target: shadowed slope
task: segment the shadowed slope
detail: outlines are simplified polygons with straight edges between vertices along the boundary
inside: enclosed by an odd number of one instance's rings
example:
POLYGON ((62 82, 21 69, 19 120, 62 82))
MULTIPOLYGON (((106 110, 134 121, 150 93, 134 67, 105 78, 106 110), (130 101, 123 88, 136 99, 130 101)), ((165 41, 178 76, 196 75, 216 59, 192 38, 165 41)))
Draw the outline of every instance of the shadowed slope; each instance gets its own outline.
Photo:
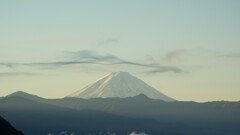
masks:
POLYGON ((19 131, 18 131, 8 122, 0 116, 0 134, 3 135, 24 135, 19 131))

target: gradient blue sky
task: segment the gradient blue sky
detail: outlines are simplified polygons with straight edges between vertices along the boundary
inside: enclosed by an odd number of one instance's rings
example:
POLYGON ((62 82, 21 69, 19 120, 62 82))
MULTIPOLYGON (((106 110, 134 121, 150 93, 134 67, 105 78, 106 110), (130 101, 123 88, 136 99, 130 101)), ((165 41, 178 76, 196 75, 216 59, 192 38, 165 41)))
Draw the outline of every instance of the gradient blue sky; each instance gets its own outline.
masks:
POLYGON ((169 96, 179 100, 209 101, 210 100, 240 100, 240 1, 238 0, 162 0, 133 0, 129 1, 125 0, 118 1, 108 0, 94 0, 90 1, 76 0, 43 0, 39 1, 27 0, 22 1, 16 0, 2 0, 0 3, 0 95, 4 96, 18 90, 21 90, 41 96, 49 98, 54 98, 63 97, 77 90, 111 72, 120 70, 127 71, 143 80, 155 88, 169 96), (75 64, 69 64, 69 62, 75 62, 75 64))

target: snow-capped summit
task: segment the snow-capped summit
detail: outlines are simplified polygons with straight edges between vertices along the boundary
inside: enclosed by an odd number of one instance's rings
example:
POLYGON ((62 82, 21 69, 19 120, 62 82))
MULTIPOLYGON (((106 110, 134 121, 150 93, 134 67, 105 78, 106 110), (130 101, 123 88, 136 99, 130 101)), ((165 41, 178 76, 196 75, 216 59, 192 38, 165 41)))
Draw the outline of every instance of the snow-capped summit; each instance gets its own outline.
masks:
POLYGON ((150 86, 141 80, 137 78, 126 72, 119 71, 121 72, 113 72, 108 75, 85 87, 69 95, 68 97, 72 97, 85 98, 87 99, 92 98, 97 98, 102 97, 100 98, 118 97, 123 98, 128 97, 132 97, 136 96, 140 94, 143 94, 150 98, 155 99, 160 99, 166 101, 173 101, 175 100, 167 96, 155 89, 150 86))

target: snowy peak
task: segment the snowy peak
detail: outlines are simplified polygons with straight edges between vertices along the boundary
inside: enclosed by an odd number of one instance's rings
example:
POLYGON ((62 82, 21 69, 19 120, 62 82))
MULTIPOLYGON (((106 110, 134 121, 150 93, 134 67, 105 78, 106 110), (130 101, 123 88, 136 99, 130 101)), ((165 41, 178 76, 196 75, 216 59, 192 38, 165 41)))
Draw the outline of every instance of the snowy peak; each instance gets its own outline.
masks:
POLYGON ((131 76, 128 72, 120 71, 118 72, 113 72, 109 74, 114 77, 119 76, 131 76))
POLYGON ((133 97, 138 95, 143 94, 150 98, 155 99, 160 99, 166 101, 173 101, 175 100, 163 94, 157 90, 146 84, 146 83, 139 79, 133 76, 127 72, 119 71, 121 72, 113 72, 93 83, 77 91, 70 95, 68 96, 70 97, 87 98, 85 99, 92 98, 97 98, 102 97, 100 98, 117 97, 124 98, 129 97, 133 97))
POLYGON ((117 72, 113 72, 99 80, 105 80, 106 83, 110 83, 107 81, 111 81, 111 82, 117 79, 126 79, 132 76, 129 74, 129 73, 121 71, 117 72))

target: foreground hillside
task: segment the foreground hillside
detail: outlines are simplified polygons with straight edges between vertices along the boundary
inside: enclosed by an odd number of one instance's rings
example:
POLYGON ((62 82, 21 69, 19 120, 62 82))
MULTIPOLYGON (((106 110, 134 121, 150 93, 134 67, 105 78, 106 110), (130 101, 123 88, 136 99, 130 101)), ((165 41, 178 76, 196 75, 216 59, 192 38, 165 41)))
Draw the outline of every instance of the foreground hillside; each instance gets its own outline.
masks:
POLYGON ((23 135, 22 132, 18 131, 8 122, 0 116, 0 134, 3 135, 23 135))

